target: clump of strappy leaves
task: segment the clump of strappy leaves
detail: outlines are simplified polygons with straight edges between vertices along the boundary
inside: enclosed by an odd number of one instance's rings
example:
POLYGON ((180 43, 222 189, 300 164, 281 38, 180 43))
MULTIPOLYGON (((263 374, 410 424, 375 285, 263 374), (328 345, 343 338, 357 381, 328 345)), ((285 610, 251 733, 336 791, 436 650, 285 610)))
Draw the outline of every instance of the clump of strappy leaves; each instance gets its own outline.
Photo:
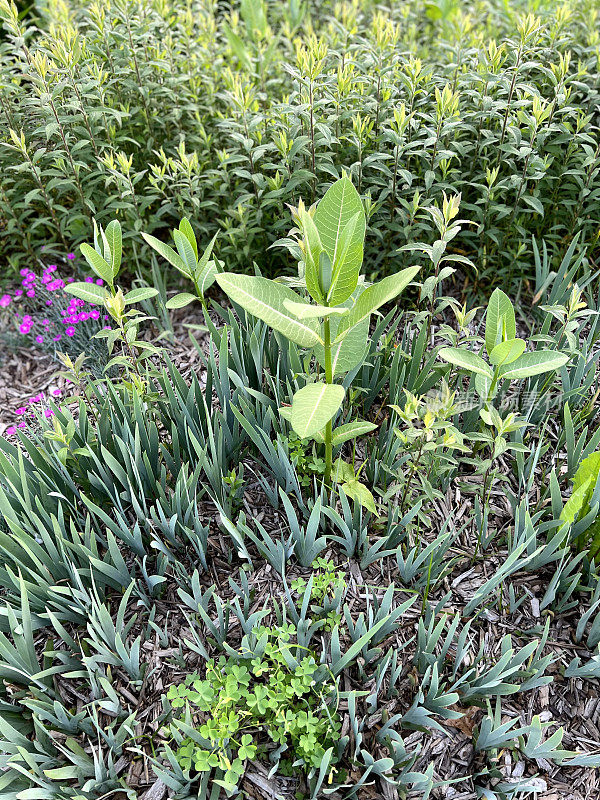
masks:
POLYGON ((325 752, 339 737, 340 723, 336 710, 337 688, 328 668, 318 664, 313 653, 295 642, 296 629, 292 624, 285 624, 277 628, 257 627, 242 640, 240 650, 207 662, 205 675, 191 674, 183 682, 168 689, 167 698, 178 717, 170 724, 175 740, 185 734, 175 754, 181 767, 192 772, 214 772, 214 781, 228 792, 235 790, 249 762, 269 749, 277 748, 279 757, 284 753, 297 765, 309 770, 320 767, 325 752))

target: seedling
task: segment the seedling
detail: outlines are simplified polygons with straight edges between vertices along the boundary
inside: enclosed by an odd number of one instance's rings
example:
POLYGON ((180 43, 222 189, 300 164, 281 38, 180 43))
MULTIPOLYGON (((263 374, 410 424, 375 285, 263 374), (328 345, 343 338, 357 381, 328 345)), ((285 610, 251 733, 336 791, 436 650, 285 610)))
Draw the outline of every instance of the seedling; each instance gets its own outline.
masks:
POLYGON ((516 336, 516 323, 514 307, 509 297, 497 288, 490 297, 486 315, 485 338, 485 349, 489 362, 485 361, 483 357, 464 347, 447 347, 441 349, 439 355, 448 362, 475 375, 475 388, 483 401, 488 404, 493 400, 502 381, 521 380, 558 369, 566 364, 569 359, 567 355, 553 350, 543 349, 526 352, 527 342, 516 336))
POLYGON ((160 350, 150 343, 140 340, 138 336, 140 324, 147 319, 139 310, 127 307, 158 295, 158 291, 152 287, 145 287, 133 289, 125 293, 115 283, 122 266, 122 233, 120 224, 116 219, 107 224, 106 230, 94 223, 94 248, 85 242, 80 247, 82 253, 91 268, 100 280, 101 284, 90 282, 76 282, 66 285, 65 290, 89 303, 103 306, 116 324, 115 328, 99 331, 94 337, 106 339, 109 353, 113 351, 116 342, 121 342, 123 352, 113 357, 105 367, 106 371, 117 365, 125 367, 128 378, 127 385, 145 393, 146 381, 139 366, 153 354, 160 354, 160 350))
POLYGON ((300 438, 313 438, 325 445, 325 484, 330 487, 332 480, 333 447, 373 430, 376 426, 368 421, 356 420, 333 429, 333 422, 344 401, 346 389, 335 379, 361 364, 365 355, 371 315, 402 292, 418 272, 419 267, 407 268, 369 287, 360 279, 366 226, 366 217, 362 202, 349 177, 345 176, 333 184, 315 208, 307 210, 302 202, 296 210, 303 237, 300 273, 305 290, 300 293, 283 284, 266 278, 225 272, 215 276, 218 284, 234 303, 258 318, 299 346, 313 353, 320 368, 318 374, 306 375, 306 384, 294 394, 291 406, 279 410, 300 438))
POLYGON ((166 306, 170 309, 176 309, 184 307, 198 299, 205 307, 205 294, 215 280, 217 272, 217 266, 211 256, 217 235, 214 236, 200 257, 195 234, 188 218, 182 218, 179 227, 172 232, 177 251, 152 235, 142 232, 144 239, 165 259, 193 284, 195 295, 188 292, 179 293, 167 301, 166 306))

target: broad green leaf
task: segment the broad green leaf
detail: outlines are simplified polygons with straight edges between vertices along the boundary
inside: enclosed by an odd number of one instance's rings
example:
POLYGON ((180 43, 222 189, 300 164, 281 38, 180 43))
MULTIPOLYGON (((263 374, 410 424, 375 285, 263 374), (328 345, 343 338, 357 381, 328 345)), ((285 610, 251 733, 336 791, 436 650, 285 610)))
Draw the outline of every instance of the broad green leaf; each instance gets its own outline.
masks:
POLYGON ((289 300, 285 300, 284 305, 287 310, 297 318, 302 320, 326 317, 333 315, 342 315, 348 313, 348 308, 342 307, 331 307, 319 305, 314 305, 294 302, 289 300))
POLYGON ((142 287, 129 291, 124 298, 126 304, 136 303, 154 297, 158 294, 158 290, 152 287, 142 287))
POLYGON ((278 409, 280 414, 282 418, 291 423, 292 407, 290 406, 283 406, 278 409))
POLYGON ((332 442, 335 447, 345 442, 369 433, 377 428, 376 424, 363 420, 352 422, 340 426, 333 431, 332 442))
POLYGON ((384 304, 392 300, 401 293, 415 276, 421 267, 408 268, 388 277, 364 290, 360 295, 350 310, 349 314, 341 320, 335 342, 341 341, 347 331, 364 321, 370 319, 371 314, 384 304))
POLYGON ((495 346, 489 356, 491 364, 495 365, 510 364, 523 354, 526 348, 526 342, 519 338, 514 338, 502 342, 495 346))
POLYGON ((592 479, 594 486, 600 474, 600 451, 593 453, 585 458, 578 467, 573 479, 573 490, 577 489, 589 479, 592 479))
MULTIPOLYGON (((204 251, 198 262, 195 273, 196 277, 197 276, 201 275, 203 271, 207 268, 209 261, 211 255, 214 247, 215 242, 217 238, 218 234, 215 234, 212 239, 207 246, 204 251)), ((216 266, 215 268, 215 275, 216 273, 216 266)))
POLYGON ((216 264, 214 261, 209 261, 205 266, 200 275, 196 277, 196 282, 198 289, 203 297, 208 290, 214 283, 218 274, 216 264))
POLYGON ((499 343, 516 337, 516 325, 514 308, 510 299, 502 290, 496 289, 491 295, 486 313, 485 344, 488 355, 492 352, 495 346, 499 343))
POLYGON ((80 248, 81 252, 90 266, 97 275, 109 285, 113 285, 113 271, 111 266, 107 262, 96 250, 86 243, 81 243, 80 248))
POLYGON ((562 353, 550 350, 540 350, 525 353, 513 362, 500 368, 499 373, 502 378, 507 379, 523 379, 547 372, 556 370, 568 363, 569 357, 562 353))
POLYGON ((480 373, 476 373, 474 382, 476 391, 481 399, 485 401, 493 399, 497 392, 498 388, 497 383, 492 395, 490 395, 493 380, 493 376, 491 373, 488 375, 484 375, 480 373))
POLYGON ((173 237, 179 254, 186 266, 188 273, 193 276, 197 266, 197 258, 194 249, 186 236, 177 229, 173 231, 173 237))
MULTIPOLYGON (((593 494, 600 476, 600 452, 595 452, 583 460, 576 471, 573 481, 573 492, 563 509, 561 517, 565 522, 570 523, 582 518, 590 513, 593 494)), ((590 558, 595 558, 600 550, 600 517, 597 517, 585 531, 590 558)))
POLYGON ((364 220, 364 212, 359 212, 350 219, 342 231, 335 260, 333 264, 333 270, 331 284, 328 294, 328 301, 335 305, 343 302, 352 295, 357 286, 363 255, 363 242, 365 233, 364 220), (360 259, 356 256, 360 253, 360 259))
POLYGON ((346 495, 375 515, 377 511, 373 495, 369 489, 362 483, 356 479, 344 483, 342 487, 346 495))
POLYGON ((440 350, 439 355, 445 360, 463 369, 491 378, 493 373, 488 364, 478 355, 469 350, 452 347, 447 347, 440 350))
POLYGON ((571 524, 581 516, 585 516, 585 510, 589 505, 589 499, 587 495, 591 493, 592 481, 591 477, 577 487, 573 486, 572 494, 563 507, 560 518, 565 522, 571 524))
POLYGON ((103 305, 105 300, 108 296, 106 289, 93 283, 81 282, 75 282, 65 285, 65 291, 74 295, 79 298, 84 300, 89 303, 99 305, 103 305))
POLYGON ((345 393, 343 386, 335 384, 318 383, 309 384, 296 392, 293 398, 292 405, 291 423, 294 430, 300 438, 306 438, 323 429, 326 425, 338 411, 344 399, 345 393))
MULTIPOLYGON (((363 360, 368 343, 370 321, 367 317, 362 322, 346 332, 341 340, 332 346, 331 351, 333 375, 335 376, 354 369, 363 360)), ((340 323, 346 316, 332 318, 330 323, 331 329, 331 338, 335 342, 340 323)), ((315 346, 314 353, 321 367, 325 370, 324 346, 320 343, 315 346)), ((351 307, 350 301, 345 301, 351 307)))
POLYGON ((290 288, 265 278, 227 273, 221 273, 216 276, 216 281, 224 292, 235 302, 251 314, 259 318, 300 346, 308 348, 313 347, 320 339, 317 329, 317 324, 313 320, 301 321, 290 316, 284 305, 285 300, 299 303, 303 302, 301 297, 290 288))
POLYGON ((329 298, 337 305, 349 297, 356 287, 359 272, 363 257, 363 245, 366 228, 366 219, 361 199, 351 181, 348 177, 343 177, 332 185, 318 204, 314 217, 314 221, 324 248, 330 258, 333 269, 329 298), (348 242, 342 268, 336 276, 336 268, 344 244, 342 233, 352 218, 358 216, 348 242))
POLYGON ((166 307, 169 309, 176 309, 184 307, 188 305, 192 302, 198 299, 195 295, 188 293, 180 293, 169 299, 166 303, 166 307))
POLYGON ((117 275, 121 266, 122 254, 122 233, 121 226, 118 220, 112 220, 107 226, 105 232, 106 239, 110 248, 111 258, 112 278, 111 283, 117 275))
POLYGON ((356 476, 353 467, 340 456, 333 465, 332 476, 336 483, 342 484, 356 479, 356 476))
POLYGON ((320 259, 323 248, 314 220, 308 212, 304 211, 301 215, 301 220, 304 233, 304 240, 305 250, 304 254, 306 287, 309 293, 315 302, 320 302, 324 299, 319 278, 319 269, 320 259))
POLYGON ((179 230, 187 239, 193 249, 196 261, 197 261, 198 257, 198 251, 196 238, 191 224, 187 218, 182 218, 179 226, 179 230))
POLYGON ((175 250, 152 235, 142 232, 142 236, 146 242, 171 264, 187 277, 190 279, 191 275, 188 271, 185 263, 175 250))

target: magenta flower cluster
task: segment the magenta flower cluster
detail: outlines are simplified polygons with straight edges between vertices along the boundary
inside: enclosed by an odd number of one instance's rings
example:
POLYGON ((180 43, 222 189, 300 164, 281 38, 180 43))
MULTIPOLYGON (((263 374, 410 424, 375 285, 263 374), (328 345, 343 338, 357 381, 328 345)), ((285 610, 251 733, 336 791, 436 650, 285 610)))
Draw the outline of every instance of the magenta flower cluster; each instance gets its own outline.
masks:
MULTIPOLYGON (((54 411, 48 407, 43 407, 48 398, 41 392, 29 399, 26 406, 22 406, 16 409, 14 414, 21 419, 14 425, 8 426, 5 431, 5 435, 12 436, 16 434, 18 429, 26 428, 28 424, 25 417, 36 417, 37 404, 42 404, 42 410, 44 417, 49 418, 54 415, 54 411)), ((61 389, 53 389, 50 393, 51 398, 59 398, 62 394, 61 389)))
MULTIPOLYGON (((66 285, 74 281, 72 277, 64 279, 58 275, 56 263, 44 267, 40 277, 32 270, 26 267, 21 270, 21 286, 12 294, 4 294, 0 299, 0 308, 7 308, 13 304, 26 307, 31 313, 15 313, 15 319, 19 333, 32 337, 36 344, 57 343, 64 337, 74 337, 78 326, 89 321, 92 327, 86 326, 84 337, 88 338, 108 320, 108 316, 103 314, 100 309, 70 295, 63 291, 66 285), (101 322, 97 325, 93 325, 97 321, 101 322)), ((71 263, 75 258, 74 253, 68 253, 67 260, 71 263)), ((94 282, 94 278, 86 277, 85 282, 94 282)), ((100 279, 96 279, 95 283, 100 285, 104 282, 100 279)))

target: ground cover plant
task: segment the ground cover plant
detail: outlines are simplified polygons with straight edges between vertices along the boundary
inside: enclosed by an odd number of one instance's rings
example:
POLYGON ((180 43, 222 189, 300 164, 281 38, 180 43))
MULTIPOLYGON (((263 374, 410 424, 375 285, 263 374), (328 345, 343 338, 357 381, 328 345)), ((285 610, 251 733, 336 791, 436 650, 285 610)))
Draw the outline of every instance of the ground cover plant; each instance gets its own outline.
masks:
POLYGON ((322 2, 53 2, 18 13, 1 0, 0 78, 2 248, 0 419, 0 795, 8 800, 107 798, 477 800, 585 800, 600 794, 600 367, 600 269, 598 265, 598 37, 594 4, 322 2))

